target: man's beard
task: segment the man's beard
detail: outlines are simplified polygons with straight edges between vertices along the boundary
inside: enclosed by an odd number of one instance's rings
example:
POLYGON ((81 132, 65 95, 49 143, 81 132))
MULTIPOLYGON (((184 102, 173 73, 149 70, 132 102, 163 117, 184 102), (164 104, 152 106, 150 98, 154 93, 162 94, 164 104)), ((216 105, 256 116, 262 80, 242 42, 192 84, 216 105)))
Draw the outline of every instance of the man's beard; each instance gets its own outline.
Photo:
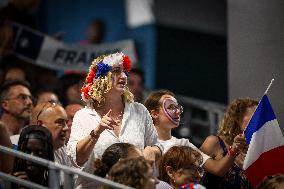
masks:
POLYGON ((31 117, 31 113, 26 112, 26 110, 25 108, 22 112, 21 110, 21 113, 11 113, 13 116, 20 120, 27 121, 29 121, 31 117))

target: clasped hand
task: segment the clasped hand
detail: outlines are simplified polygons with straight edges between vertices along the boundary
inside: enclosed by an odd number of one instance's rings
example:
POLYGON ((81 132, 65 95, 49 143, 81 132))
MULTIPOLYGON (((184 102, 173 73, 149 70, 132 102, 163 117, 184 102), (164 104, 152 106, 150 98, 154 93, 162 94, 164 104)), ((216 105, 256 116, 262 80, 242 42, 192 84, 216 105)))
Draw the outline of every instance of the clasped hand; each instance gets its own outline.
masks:
POLYGON ((238 154, 243 151, 243 150, 246 145, 246 141, 244 135, 245 134, 241 134, 237 135, 234 139, 234 143, 233 141, 232 147, 233 151, 237 153, 238 154))

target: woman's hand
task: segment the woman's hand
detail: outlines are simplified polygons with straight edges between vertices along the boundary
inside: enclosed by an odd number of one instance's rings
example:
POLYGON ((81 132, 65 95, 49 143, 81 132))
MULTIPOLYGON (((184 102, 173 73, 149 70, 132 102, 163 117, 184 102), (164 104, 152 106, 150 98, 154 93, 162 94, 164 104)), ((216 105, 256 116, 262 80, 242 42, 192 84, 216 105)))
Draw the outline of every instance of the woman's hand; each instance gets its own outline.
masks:
POLYGON ((112 118, 110 116, 112 110, 110 109, 107 114, 105 114, 102 118, 98 127, 97 132, 100 133, 104 131, 105 129, 114 130, 115 127, 118 126, 119 126, 119 120, 115 120, 112 118))
POLYGON ((232 152, 236 154, 236 155, 243 151, 244 147, 245 149, 246 143, 245 138, 243 134, 241 134, 237 135, 234 139, 234 141, 231 147, 232 152))
POLYGON ((29 180, 29 179, 26 172, 24 171, 20 171, 18 172, 14 172, 13 175, 14 176, 21 179, 28 180, 29 180))

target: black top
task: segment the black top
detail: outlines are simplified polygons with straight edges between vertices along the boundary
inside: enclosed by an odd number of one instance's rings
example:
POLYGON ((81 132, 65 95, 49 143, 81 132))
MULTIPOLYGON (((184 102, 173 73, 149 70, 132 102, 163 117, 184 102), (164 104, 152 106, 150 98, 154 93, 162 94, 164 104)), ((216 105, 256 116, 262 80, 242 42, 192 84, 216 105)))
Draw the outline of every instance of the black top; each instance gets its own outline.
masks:
MULTIPOLYGON (((253 188, 244 174, 244 171, 235 163, 234 163, 227 173, 222 177, 217 176, 210 173, 206 172, 204 177, 203 178, 203 182, 202 184, 208 189, 251 189, 253 188)), ((228 152, 228 151, 223 140, 218 136, 219 143, 223 151, 223 158, 228 152)))

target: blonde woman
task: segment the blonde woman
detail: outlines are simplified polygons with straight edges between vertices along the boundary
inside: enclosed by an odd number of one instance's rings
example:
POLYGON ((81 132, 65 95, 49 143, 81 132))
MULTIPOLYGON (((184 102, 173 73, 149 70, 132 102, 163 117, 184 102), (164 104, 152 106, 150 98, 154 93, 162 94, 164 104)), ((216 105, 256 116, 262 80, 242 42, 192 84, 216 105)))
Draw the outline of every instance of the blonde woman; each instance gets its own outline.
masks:
MULTIPOLYGON (((105 150, 114 143, 123 142, 132 144, 142 150, 145 148, 143 153, 147 158, 152 159, 160 155, 162 151, 156 146, 157 142, 157 134, 152 122, 151 116, 145 107, 141 104, 133 101, 133 96, 126 86, 127 82, 127 76, 131 69, 131 62, 128 56, 121 53, 115 53, 113 54, 100 56, 93 61, 89 69, 89 72, 86 78, 85 84, 81 90, 82 94, 82 99, 86 102, 87 106, 76 113, 73 120, 70 138, 68 145, 68 152, 76 166, 82 168, 90 173, 94 172, 93 163, 95 158, 100 158, 105 150), (146 146, 151 146, 146 148, 146 146)), ((87 179, 78 183, 83 185, 88 188, 92 188, 87 179)))
MULTIPOLYGON (((206 138, 200 149, 205 153, 210 156, 214 159, 217 160, 221 159, 229 153, 230 153, 230 147, 233 143, 235 137, 244 131, 252 115, 255 110, 258 103, 257 101, 249 98, 240 98, 231 102, 228 107, 223 119, 220 125, 217 136, 210 136, 206 138)), ((204 178, 203 183, 208 189, 212 188, 233 189, 239 189, 252 188, 252 187, 243 172, 242 165, 244 160, 245 154, 245 149, 240 154, 236 154, 236 158, 234 162, 229 170, 224 176, 220 177, 207 173, 204 178)))

